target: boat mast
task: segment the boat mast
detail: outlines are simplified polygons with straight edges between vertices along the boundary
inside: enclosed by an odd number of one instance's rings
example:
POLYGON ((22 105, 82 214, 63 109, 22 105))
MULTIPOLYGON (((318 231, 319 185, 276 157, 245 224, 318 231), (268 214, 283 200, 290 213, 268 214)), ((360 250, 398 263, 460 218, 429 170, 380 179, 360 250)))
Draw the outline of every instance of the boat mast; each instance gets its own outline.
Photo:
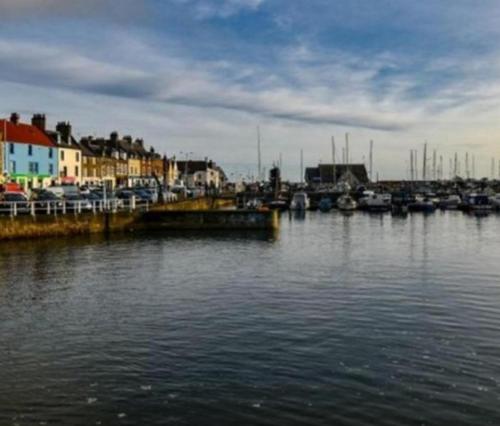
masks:
POLYGON ((303 183, 304 174, 303 165, 303 149, 301 149, 300 152, 300 180, 301 186, 303 183))
POLYGON ((470 153, 466 152, 465 157, 465 169, 466 179, 469 179, 470 177, 469 160, 469 154, 470 153))
POLYGON ((257 181, 261 181, 262 176, 262 172, 261 153, 261 139, 260 126, 258 126, 257 129, 257 144, 258 164, 258 174, 257 181))
POLYGON ((414 154, 415 168, 415 179, 417 182, 418 178, 418 150, 414 150, 414 154))
POLYGON ((433 151, 433 180, 437 180, 437 152, 435 148, 433 151))
POLYGON ((370 140, 370 144, 369 163, 369 169, 370 181, 373 182, 373 140, 370 140))
POLYGON ((332 173, 333 171, 332 180, 333 186, 337 185, 336 184, 336 152, 335 141, 334 136, 331 137, 332 157, 332 173))
POLYGON ((410 174, 411 180, 413 183, 414 179, 414 151, 412 150, 410 150, 410 174))
POLYGON ((426 177, 427 161, 427 141, 424 145, 423 160, 423 172, 422 176, 424 182, 425 181, 427 176, 426 177))
POLYGON ((347 167, 349 164, 349 133, 346 133, 345 136, 345 145, 346 161, 347 167))

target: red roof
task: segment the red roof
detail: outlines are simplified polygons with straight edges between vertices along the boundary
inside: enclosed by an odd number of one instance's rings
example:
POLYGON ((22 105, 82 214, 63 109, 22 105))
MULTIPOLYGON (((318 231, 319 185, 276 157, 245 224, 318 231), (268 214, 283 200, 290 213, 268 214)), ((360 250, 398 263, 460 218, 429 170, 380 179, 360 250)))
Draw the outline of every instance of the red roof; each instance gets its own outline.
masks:
POLYGON ((48 147, 55 147, 54 143, 50 139, 47 135, 33 125, 20 123, 15 124, 8 120, 0 119, 0 133, 2 136, 0 140, 5 140, 9 142, 37 145, 48 147))

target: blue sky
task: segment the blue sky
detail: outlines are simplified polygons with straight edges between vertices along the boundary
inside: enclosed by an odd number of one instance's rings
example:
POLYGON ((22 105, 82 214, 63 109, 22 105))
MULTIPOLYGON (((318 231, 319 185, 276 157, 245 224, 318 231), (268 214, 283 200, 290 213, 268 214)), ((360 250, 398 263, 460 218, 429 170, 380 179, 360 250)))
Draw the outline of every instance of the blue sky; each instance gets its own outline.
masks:
POLYGON ((375 169, 384 178, 406 177, 409 149, 422 149, 425 140, 446 159, 458 151, 462 159, 467 151, 476 156, 478 174, 489 176, 491 157, 500 158, 500 5, 499 1, 425 0, 414 2, 403 0, 135 0, 0 0, 0 114, 6 116, 15 109, 27 119, 33 112, 46 112, 51 126, 60 120, 70 120, 79 135, 104 135, 114 130, 142 137, 170 155, 191 152, 193 157, 211 156, 236 175, 256 173, 256 125, 262 128, 264 160, 268 168, 282 153, 287 177, 298 179, 300 149, 304 149, 307 165, 330 160, 330 139, 333 134, 340 145, 346 131, 350 133, 353 160, 360 162, 368 154, 369 139, 375 140, 375 169))

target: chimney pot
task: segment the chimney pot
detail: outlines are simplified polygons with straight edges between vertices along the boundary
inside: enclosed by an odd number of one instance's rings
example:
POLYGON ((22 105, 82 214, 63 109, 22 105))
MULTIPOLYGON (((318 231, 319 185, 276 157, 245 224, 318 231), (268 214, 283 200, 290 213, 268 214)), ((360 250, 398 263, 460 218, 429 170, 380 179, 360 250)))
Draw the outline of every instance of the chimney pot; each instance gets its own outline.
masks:
POLYGON ((45 132, 46 128, 46 118, 45 114, 34 114, 31 121, 33 126, 37 127, 37 128, 43 132, 45 132))
POLYGON ((10 117, 11 124, 12 123, 17 125, 19 122, 20 117, 18 113, 14 112, 13 112, 10 117))
POLYGON ((68 122, 58 122, 56 126, 56 131, 60 133, 61 134, 61 138, 66 142, 64 143, 70 144, 71 142, 72 128, 70 123, 68 122))

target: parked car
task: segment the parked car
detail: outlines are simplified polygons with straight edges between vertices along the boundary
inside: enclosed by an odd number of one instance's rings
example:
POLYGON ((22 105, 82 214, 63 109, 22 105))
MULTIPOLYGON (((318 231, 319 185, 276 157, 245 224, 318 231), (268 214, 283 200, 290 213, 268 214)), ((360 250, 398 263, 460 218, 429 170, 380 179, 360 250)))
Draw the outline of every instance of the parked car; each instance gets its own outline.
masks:
POLYGON ((133 192, 137 199, 137 202, 144 203, 154 203, 154 198, 152 194, 147 190, 143 189, 134 189, 133 192))
POLYGON ((76 210, 85 211, 91 211, 93 207, 91 202, 87 199, 79 195, 75 194, 70 194, 64 197, 64 202, 66 206, 66 211, 78 211, 76 210))
POLYGON ((61 199, 52 192, 44 190, 38 190, 32 192, 31 202, 32 200, 35 204, 35 208, 38 210, 48 210, 49 205, 51 209, 59 209, 62 207, 62 203, 61 199))
POLYGON ((30 210, 27 197, 23 193, 15 192, 5 192, 0 194, 0 213, 5 214, 12 214, 15 204, 16 213, 20 214, 29 212, 30 210))
POLYGON ((118 191, 117 191, 115 195, 116 195, 116 198, 123 200, 129 200, 135 195, 134 191, 127 189, 122 189, 118 191))

